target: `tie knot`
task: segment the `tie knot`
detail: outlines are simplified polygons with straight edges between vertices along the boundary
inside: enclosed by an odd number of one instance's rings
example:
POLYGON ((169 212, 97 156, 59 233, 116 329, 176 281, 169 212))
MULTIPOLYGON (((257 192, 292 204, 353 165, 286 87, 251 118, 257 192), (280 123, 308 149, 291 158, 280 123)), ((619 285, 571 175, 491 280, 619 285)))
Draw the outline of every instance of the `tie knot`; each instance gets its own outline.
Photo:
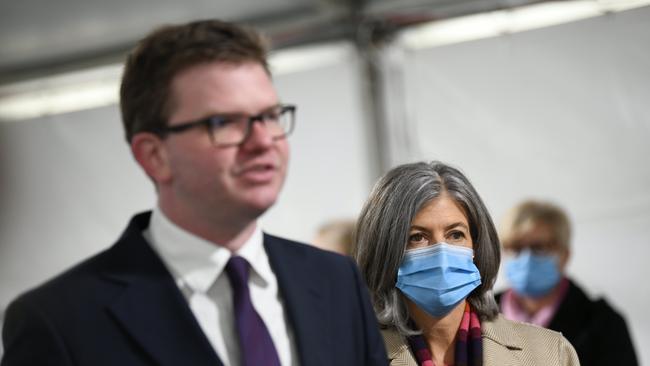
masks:
POLYGON ((225 269, 233 287, 239 288, 248 287, 249 263, 243 257, 237 256, 232 256, 229 260, 227 264, 225 269))

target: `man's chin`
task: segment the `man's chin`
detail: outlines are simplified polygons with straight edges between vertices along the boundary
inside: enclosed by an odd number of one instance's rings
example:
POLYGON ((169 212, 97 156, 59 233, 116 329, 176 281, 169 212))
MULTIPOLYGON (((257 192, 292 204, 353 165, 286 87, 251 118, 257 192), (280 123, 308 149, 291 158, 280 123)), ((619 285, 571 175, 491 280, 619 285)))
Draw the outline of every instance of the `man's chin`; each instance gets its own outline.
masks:
POLYGON ((240 207, 248 212, 252 216, 260 216, 275 204, 279 196, 281 189, 281 184, 274 182, 273 184, 262 186, 252 187, 248 187, 248 189, 240 189, 237 198, 237 203, 233 202, 235 205, 240 207))
POLYGON ((273 196, 269 197, 251 197, 246 201, 245 205, 252 216, 256 218, 263 214, 274 205, 277 199, 277 196, 273 196))

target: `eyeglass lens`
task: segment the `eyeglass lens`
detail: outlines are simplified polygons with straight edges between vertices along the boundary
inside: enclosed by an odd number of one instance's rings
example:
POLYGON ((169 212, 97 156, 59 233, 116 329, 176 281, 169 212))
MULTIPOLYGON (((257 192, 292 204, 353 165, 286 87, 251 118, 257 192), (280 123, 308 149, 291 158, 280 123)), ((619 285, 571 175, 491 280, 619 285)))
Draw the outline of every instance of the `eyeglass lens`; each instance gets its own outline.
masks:
POLYGON ((242 143, 247 138, 256 122, 263 124, 266 131, 272 138, 277 139, 285 137, 292 130, 294 110, 292 107, 281 106, 262 114, 255 116, 230 116, 211 125, 212 136, 215 144, 220 146, 225 145, 234 145, 242 143))

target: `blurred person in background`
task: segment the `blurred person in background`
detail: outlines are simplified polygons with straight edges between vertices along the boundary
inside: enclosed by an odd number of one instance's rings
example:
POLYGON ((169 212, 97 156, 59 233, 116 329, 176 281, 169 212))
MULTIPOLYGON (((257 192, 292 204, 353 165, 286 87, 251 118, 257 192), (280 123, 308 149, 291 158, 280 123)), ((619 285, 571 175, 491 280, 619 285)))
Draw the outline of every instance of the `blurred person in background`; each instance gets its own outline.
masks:
POLYGON ((312 243, 317 247, 345 255, 351 255, 353 248, 353 237, 355 229, 355 220, 351 219, 338 219, 334 220, 330 220, 319 227, 312 243))
POLYGON ((500 259, 500 246, 493 222, 483 202, 469 181, 459 170, 439 162, 399 165, 382 177, 375 186, 361 213, 357 224, 355 257, 367 282, 385 341, 391 365, 431 366, 436 365, 483 365, 490 366, 513 365, 579 365, 578 358, 571 344, 559 333, 531 325, 511 321, 500 316, 491 290, 497 275, 500 259))
POLYGON ((257 32, 236 24, 212 19, 159 28, 139 42, 128 57, 122 81, 120 102, 127 141, 137 162, 154 184, 158 200, 152 211, 136 214, 113 246, 14 300, 7 310, 3 333, 5 352, 1 366, 38 365, 88 365, 96 366, 177 365, 270 366, 289 365, 386 365, 386 354, 369 297, 354 260, 307 245, 263 233, 256 220, 277 201, 286 176, 289 159, 288 136, 293 129, 295 106, 281 103, 268 69, 266 44, 257 32))
POLYGON ((629 332, 623 317, 603 299, 591 300, 583 290, 572 280, 567 277, 566 271, 571 252, 570 247, 571 228, 567 214, 557 205, 547 202, 528 200, 514 206, 500 223, 499 232, 504 251, 505 264, 504 269, 510 288, 496 297, 503 315, 512 320, 527 322, 561 332, 573 345, 583 366, 602 365, 638 365, 637 360, 629 332))

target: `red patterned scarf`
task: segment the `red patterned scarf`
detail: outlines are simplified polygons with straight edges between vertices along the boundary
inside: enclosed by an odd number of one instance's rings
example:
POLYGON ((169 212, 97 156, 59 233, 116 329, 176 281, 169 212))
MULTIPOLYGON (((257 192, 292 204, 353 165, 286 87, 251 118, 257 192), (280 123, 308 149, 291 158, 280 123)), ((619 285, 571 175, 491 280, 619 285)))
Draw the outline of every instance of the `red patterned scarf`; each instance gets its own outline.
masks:
MULTIPOLYGON (((455 366, 482 366, 483 356, 482 348, 481 327, 478 315, 473 311, 468 302, 465 307, 463 315, 457 335, 455 349, 455 366)), ((417 360, 419 366, 435 366, 432 360, 432 357, 427 345, 426 341, 422 335, 415 335, 407 338, 410 347, 417 360)))

